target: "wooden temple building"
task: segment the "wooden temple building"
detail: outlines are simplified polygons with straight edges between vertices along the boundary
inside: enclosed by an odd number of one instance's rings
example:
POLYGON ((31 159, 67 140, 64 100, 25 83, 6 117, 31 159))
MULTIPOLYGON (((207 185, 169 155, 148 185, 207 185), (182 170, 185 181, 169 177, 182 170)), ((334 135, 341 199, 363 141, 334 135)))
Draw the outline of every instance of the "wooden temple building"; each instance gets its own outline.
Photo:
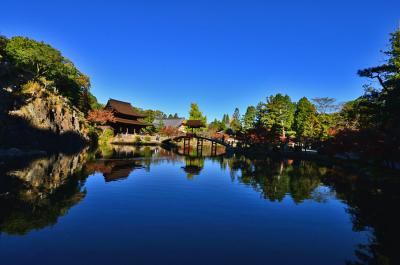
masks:
POLYGON ((130 103, 117 100, 113 99, 109 99, 105 107, 105 109, 113 112, 115 119, 115 121, 109 124, 113 128, 115 133, 123 133, 132 134, 140 132, 141 129, 152 125, 141 120, 146 117, 146 116, 139 113, 135 111, 133 107, 130 103))

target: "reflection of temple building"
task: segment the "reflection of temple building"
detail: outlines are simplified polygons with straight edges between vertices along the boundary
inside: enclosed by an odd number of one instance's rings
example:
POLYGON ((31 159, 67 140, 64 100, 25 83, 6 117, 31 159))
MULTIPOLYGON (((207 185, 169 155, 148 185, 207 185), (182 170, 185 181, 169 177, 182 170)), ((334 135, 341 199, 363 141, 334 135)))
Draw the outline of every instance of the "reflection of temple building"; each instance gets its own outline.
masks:
POLYGON ((106 182, 124 179, 128 177, 132 171, 136 168, 142 168, 142 165, 137 162, 139 161, 131 160, 98 160, 93 162, 86 164, 86 169, 91 175, 95 172, 101 172, 103 175, 106 182))

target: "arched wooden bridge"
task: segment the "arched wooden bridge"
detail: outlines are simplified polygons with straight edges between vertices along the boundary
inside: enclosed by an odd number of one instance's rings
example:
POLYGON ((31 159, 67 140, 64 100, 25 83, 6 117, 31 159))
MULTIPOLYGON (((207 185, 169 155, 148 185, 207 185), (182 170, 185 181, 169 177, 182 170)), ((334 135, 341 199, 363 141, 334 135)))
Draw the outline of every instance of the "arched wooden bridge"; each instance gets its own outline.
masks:
POLYGON ((219 144, 227 148, 232 148, 233 146, 229 144, 229 143, 217 138, 213 138, 196 134, 190 134, 186 135, 182 135, 166 139, 161 142, 164 143, 168 143, 172 141, 179 142, 182 140, 186 139, 197 138, 195 139, 205 140, 219 144))
POLYGON ((212 138, 204 135, 194 134, 188 133, 188 134, 176 136, 171 138, 166 139, 161 142, 164 144, 169 144, 173 141, 177 142, 181 142, 183 139, 184 147, 184 153, 187 147, 191 146, 190 145, 190 140, 195 138, 196 140, 197 138, 197 148, 198 152, 200 148, 201 152, 203 148, 203 142, 204 140, 212 142, 211 143, 211 153, 215 155, 217 150, 217 145, 219 144, 225 147, 227 152, 231 151, 235 148, 233 146, 227 142, 217 138, 212 138))

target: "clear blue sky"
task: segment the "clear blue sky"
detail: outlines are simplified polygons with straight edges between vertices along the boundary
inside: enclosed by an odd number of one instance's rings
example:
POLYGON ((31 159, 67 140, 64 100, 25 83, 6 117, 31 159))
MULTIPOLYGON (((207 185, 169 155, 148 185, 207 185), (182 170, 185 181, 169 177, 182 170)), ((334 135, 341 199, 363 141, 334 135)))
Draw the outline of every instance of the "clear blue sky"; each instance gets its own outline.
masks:
POLYGON ((258 102, 277 92, 288 93, 294 101, 303 96, 312 97, 330 96, 344 101, 356 98, 363 93, 362 84, 368 81, 355 75, 358 69, 382 63, 384 57, 379 51, 387 47, 389 33, 395 30, 400 20, 400 1, 339 0, 333 1, 249 1, 192 1, 188 0, 176 1, 122 1, 118 0, 108 1, 29 1, 1 0, 0 34, 8 36, 22 35, 49 43, 58 49, 75 63, 77 67, 90 76, 92 81, 92 91, 103 104, 110 97, 131 102, 136 106, 156 109, 187 116, 190 102, 197 102, 209 119, 221 118, 223 113, 232 113, 235 107, 239 107, 242 114, 247 106, 258 102))

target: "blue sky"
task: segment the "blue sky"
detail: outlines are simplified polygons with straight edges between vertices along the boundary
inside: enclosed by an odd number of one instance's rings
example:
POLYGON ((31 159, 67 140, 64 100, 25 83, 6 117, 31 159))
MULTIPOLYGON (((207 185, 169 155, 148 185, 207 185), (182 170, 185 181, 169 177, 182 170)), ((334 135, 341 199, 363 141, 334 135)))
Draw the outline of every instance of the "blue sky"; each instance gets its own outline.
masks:
POLYGON ((388 48, 388 34, 396 29, 400 20, 400 1, 299 1, 288 0, 284 1, 188 1, 122 1, 118 0, 108 1, 17 1, 1 0, 0 33, 9 37, 21 35, 44 41, 54 46, 74 62, 79 69, 89 75, 92 81, 92 91, 103 104, 109 97, 132 102, 134 106, 157 109, 186 116, 191 102, 197 102, 209 119, 221 118, 223 113, 232 113, 235 107, 239 107, 242 115, 248 105, 255 105, 269 95, 279 92, 289 94, 294 101, 305 95, 309 98, 327 96, 343 101, 354 99, 363 93, 362 85, 368 81, 355 75, 358 69, 383 63, 384 57, 379 51, 388 48))

